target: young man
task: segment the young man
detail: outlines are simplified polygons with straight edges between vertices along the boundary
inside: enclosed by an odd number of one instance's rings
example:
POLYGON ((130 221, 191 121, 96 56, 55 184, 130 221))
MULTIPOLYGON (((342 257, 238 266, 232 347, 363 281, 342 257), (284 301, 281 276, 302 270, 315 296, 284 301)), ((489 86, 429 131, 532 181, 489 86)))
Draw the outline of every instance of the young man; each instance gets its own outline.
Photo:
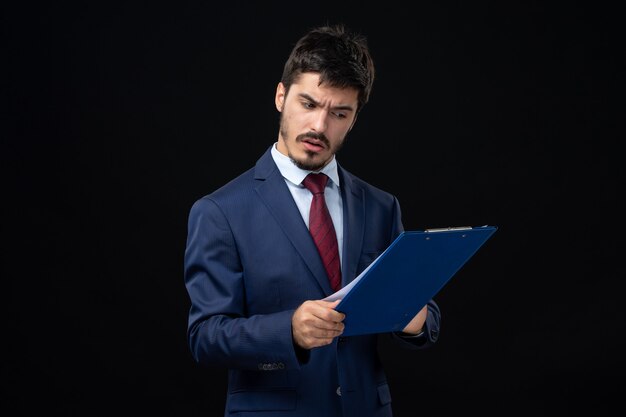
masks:
MULTIPOLYGON (((252 168, 219 189, 197 201, 190 211, 185 264, 185 282, 191 301, 188 330, 190 348, 197 362, 230 369, 225 415, 332 416, 392 416, 391 399, 383 368, 377 354, 377 335, 342 337, 343 314, 335 310, 336 303, 322 300, 358 276, 403 230, 399 205, 396 197, 364 182, 341 167, 337 162, 336 155, 369 97, 374 79, 374 66, 364 37, 340 26, 315 28, 302 37, 291 52, 275 94, 275 104, 281 115, 278 137, 252 168), (324 173, 317 189, 309 183, 309 173, 324 173)), ((437 304, 431 299, 401 332, 391 334, 401 345, 416 349, 429 347, 436 341, 439 330, 440 314, 437 304)))

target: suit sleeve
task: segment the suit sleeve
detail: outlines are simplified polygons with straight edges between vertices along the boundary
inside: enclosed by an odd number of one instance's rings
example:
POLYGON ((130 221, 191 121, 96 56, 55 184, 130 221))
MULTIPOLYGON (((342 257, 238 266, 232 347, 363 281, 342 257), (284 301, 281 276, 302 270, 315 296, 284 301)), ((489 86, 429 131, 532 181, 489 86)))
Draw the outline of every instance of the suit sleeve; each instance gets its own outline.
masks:
POLYGON ((191 208, 188 221, 188 234, 184 258, 184 280, 191 301, 187 333, 189 346, 195 360, 207 365, 246 370, 266 370, 298 368, 299 364, 292 341, 291 322, 293 310, 263 315, 247 316, 244 273, 234 237, 226 217, 215 202, 206 197, 197 201, 191 208))

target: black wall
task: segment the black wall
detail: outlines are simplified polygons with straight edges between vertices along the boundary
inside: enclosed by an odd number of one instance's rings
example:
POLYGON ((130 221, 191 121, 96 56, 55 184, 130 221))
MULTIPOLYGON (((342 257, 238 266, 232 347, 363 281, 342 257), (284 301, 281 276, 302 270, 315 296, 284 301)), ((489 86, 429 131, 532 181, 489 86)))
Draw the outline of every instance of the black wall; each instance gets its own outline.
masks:
POLYGON ((127 416, 222 416, 226 371, 195 365, 186 344, 187 297, 182 274, 187 214, 192 203, 246 169, 276 140, 278 116, 272 100, 284 61, 297 38, 315 24, 344 22, 367 35, 378 68, 373 94, 337 159, 347 169, 399 197, 406 229, 487 224, 500 226, 498 232, 437 296, 443 315, 440 343, 430 351, 414 354, 381 343, 397 416, 444 416, 467 412, 482 415, 568 415, 583 411, 595 416, 623 412, 625 309, 623 305, 624 194, 623 125, 624 47, 618 40, 619 14, 601 4, 550 6, 520 2, 377 4, 372 9, 357 2, 324 2, 277 5, 203 2, 187 4, 84 2, 75 5, 22 3, 3 7, 3 49, 2 196, 2 298, 3 302, 2 415, 127 416))

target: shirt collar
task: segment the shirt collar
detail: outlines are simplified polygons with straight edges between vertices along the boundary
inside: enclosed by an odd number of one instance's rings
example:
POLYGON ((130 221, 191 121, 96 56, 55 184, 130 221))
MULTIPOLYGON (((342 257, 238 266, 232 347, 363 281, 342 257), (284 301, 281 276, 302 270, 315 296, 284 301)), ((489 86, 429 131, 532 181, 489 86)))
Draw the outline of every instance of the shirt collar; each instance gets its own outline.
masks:
POLYGON ((329 163, 323 167, 320 171, 314 171, 304 170, 296 166, 290 158, 277 150, 277 143, 274 143, 271 149, 271 155, 279 170, 284 178, 296 185, 301 185, 302 182, 307 175, 312 172, 317 172, 326 174, 335 185, 339 188, 339 179, 336 159, 334 155, 329 163))

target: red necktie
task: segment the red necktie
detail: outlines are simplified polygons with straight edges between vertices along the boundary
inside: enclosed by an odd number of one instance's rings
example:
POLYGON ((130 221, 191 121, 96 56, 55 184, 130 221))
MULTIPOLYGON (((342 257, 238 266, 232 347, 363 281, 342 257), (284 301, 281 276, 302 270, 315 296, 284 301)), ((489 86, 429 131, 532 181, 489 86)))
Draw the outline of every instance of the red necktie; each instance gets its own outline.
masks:
POLYGON ((312 192, 313 196, 310 208, 309 221, 309 229, 321 257, 333 290, 336 291, 341 288, 341 277, 340 262, 337 239, 331 217, 325 202, 324 193, 328 178, 325 174, 315 174, 311 173, 304 179, 303 184, 308 190, 312 192))

